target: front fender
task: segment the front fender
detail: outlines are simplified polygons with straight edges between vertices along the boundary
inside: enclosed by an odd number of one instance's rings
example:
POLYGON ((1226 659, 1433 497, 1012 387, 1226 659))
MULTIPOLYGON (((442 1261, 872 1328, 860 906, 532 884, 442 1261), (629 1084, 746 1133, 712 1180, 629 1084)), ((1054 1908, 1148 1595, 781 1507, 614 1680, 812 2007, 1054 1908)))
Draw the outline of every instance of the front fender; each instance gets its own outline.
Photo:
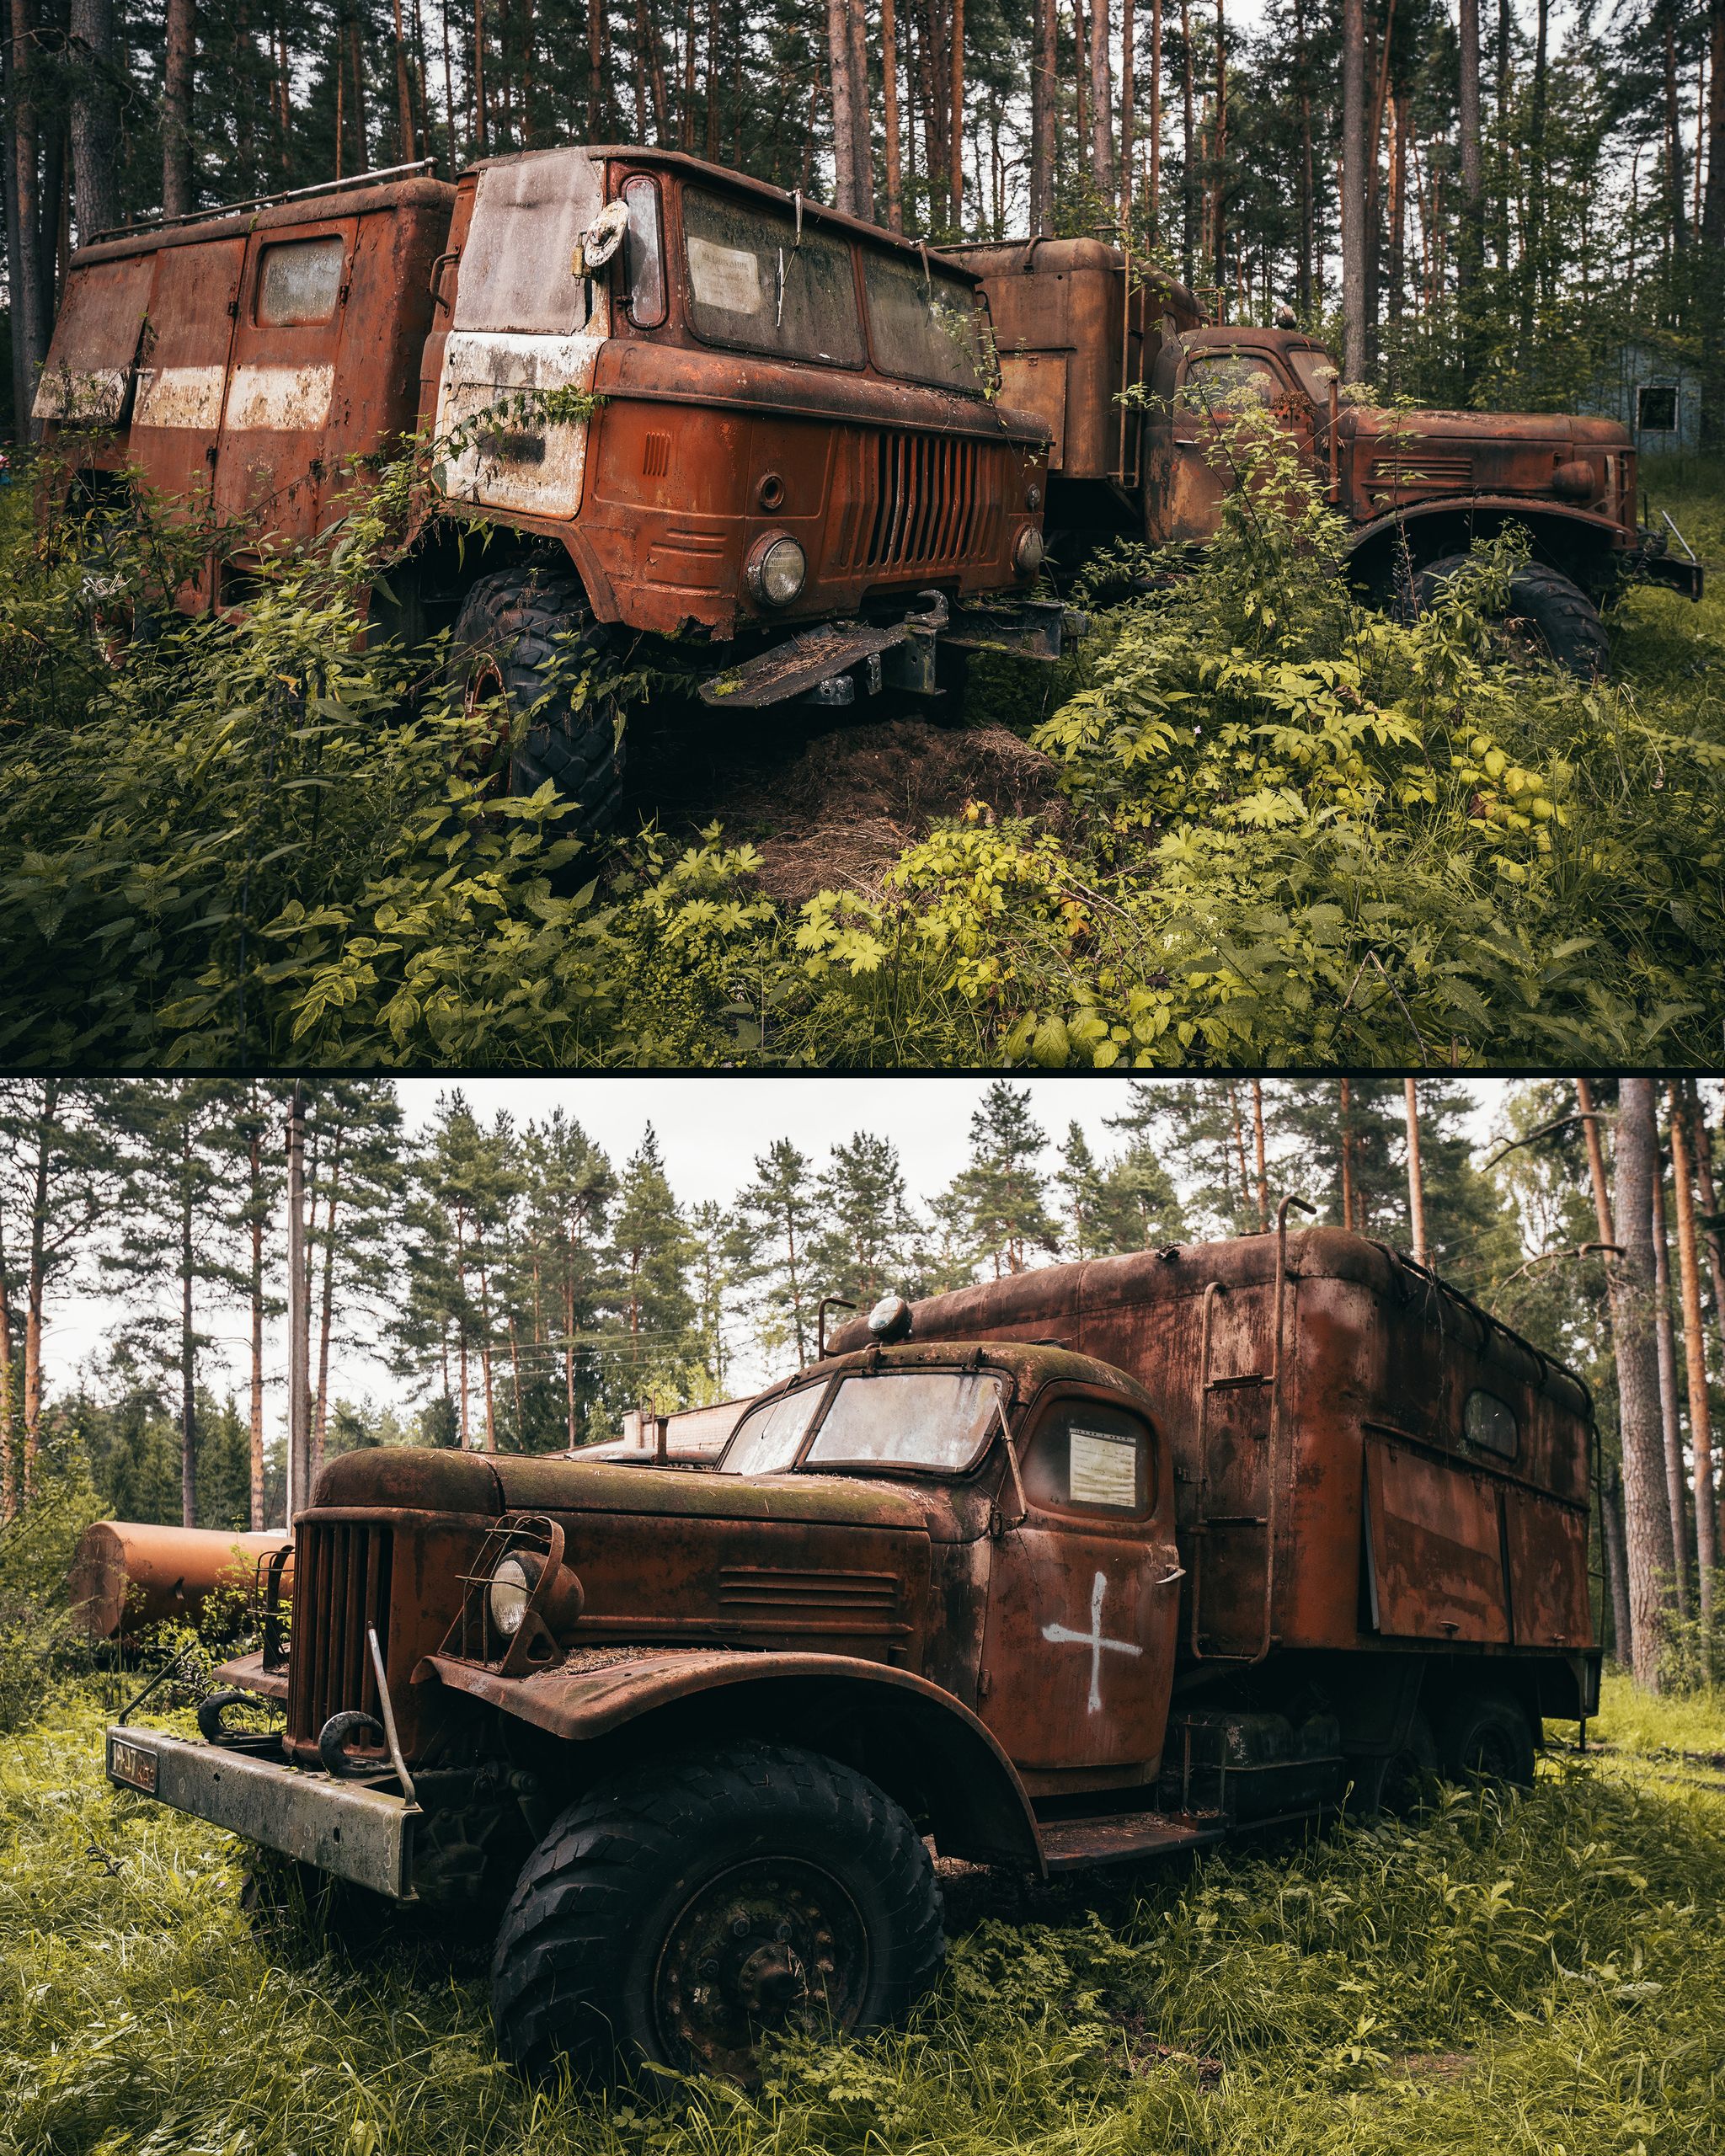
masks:
POLYGON ((985 1724, 947 1691, 909 1672, 857 1657, 807 1652, 759 1652, 678 1648, 664 1650, 603 1649, 571 1655, 562 1668, 520 1678, 505 1678, 476 1665, 441 1654, 425 1657, 415 1667, 414 1683, 438 1682, 562 1739, 579 1742, 601 1738, 642 1716, 714 1691, 742 1686, 771 1687, 774 1706, 793 1721, 799 1698, 830 1716, 850 1693, 859 1709, 875 1707, 900 1726, 927 1768, 936 1838, 944 1854, 1027 1864, 1046 1874, 1033 1808, 1013 1764, 985 1724))
POLYGON ((1572 554, 1579 549, 1608 552, 1628 550, 1634 543, 1621 526, 1591 510, 1519 496, 1471 495, 1442 497, 1390 511, 1354 531, 1348 544, 1350 559, 1358 565, 1391 552, 1406 530, 1416 559, 1464 549, 1473 536, 1490 537, 1511 520, 1525 526, 1537 542, 1555 541, 1558 551, 1572 554), (1433 544, 1422 547, 1418 538, 1429 530, 1433 544))

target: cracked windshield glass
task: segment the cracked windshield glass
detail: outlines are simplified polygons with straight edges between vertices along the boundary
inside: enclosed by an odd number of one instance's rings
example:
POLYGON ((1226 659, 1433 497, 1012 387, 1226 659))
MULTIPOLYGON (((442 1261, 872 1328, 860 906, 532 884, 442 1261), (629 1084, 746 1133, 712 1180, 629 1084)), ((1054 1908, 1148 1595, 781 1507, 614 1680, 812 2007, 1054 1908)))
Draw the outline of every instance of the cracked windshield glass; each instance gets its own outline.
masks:
POLYGON ((809 1450, 805 1468, 889 1465, 959 1473, 975 1463, 1004 1399, 1001 1381, 988 1373, 917 1370, 847 1378, 841 1382, 809 1450))

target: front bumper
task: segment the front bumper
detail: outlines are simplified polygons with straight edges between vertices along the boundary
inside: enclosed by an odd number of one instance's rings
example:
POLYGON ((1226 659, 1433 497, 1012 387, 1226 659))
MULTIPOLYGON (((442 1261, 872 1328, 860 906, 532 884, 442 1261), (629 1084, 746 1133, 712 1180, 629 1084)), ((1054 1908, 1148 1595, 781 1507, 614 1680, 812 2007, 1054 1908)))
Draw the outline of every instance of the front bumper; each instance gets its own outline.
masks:
POLYGON ((249 1756, 200 1741, 179 1738, 152 1730, 110 1726, 106 1733, 104 1760, 108 1778, 115 1786, 143 1795, 398 1902, 414 1903, 414 1833, 421 1810, 398 1795, 249 1756))

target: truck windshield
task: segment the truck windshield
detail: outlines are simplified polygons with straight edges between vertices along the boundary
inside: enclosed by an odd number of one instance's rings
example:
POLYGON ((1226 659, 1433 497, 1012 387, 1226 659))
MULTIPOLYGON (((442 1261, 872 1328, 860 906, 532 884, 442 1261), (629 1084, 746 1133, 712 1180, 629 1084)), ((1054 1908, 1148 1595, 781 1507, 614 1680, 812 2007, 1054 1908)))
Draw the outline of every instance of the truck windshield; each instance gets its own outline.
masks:
POLYGON ((865 357, 849 244, 814 231, 805 218, 799 243, 792 219, 737 200, 686 187, 682 197, 690 324, 703 341, 800 360, 860 368, 865 357))
MULTIPOLYGON (((991 1373, 916 1369, 846 1377, 837 1385, 803 1464, 805 1471, 879 1468, 960 1474, 976 1465, 1006 1405, 1003 1381, 991 1373)), ((817 1382, 758 1405, 739 1424, 719 1465, 724 1473, 756 1475, 788 1471, 828 1391, 827 1385, 817 1382)))
POLYGON ((921 263, 870 250, 864 253, 864 282, 876 364, 884 373, 980 396, 993 380, 992 356, 984 349, 971 286, 931 264, 926 280, 921 263))
POLYGON ((840 1467, 895 1466, 961 1474, 975 1464, 987 1441, 1004 1398, 1001 1381, 991 1374, 933 1370, 901 1370, 847 1378, 840 1384, 804 1462, 805 1470, 840 1467))
POLYGON ((1287 355, 1302 387, 1315 403, 1327 406, 1331 383, 1340 380, 1340 370, 1334 360, 1325 351, 1293 350, 1287 355))

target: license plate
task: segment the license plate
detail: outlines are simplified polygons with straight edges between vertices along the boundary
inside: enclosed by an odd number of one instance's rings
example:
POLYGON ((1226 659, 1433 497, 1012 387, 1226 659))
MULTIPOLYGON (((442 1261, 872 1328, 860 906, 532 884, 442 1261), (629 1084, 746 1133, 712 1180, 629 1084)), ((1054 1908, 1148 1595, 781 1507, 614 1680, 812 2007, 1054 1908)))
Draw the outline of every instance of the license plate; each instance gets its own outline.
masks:
POLYGON ((157 1790, 157 1758, 153 1751, 117 1737, 110 1738, 109 1777, 153 1796, 157 1790))

